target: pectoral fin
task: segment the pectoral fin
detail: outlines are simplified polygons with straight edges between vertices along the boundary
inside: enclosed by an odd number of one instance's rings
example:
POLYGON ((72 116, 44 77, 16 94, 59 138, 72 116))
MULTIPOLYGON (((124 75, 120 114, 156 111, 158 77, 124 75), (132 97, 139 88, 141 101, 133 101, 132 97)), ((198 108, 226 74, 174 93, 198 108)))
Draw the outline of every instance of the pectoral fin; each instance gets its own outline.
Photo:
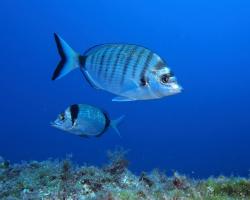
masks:
POLYGON ((124 87, 123 92, 122 90, 120 96, 118 96, 112 99, 112 101, 117 101, 121 102, 128 101, 133 101, 137 100, 135 99, 133 94, 134 94, 138 91, 138 87, 139 87, 137 83, 132 79, 127 80, 124 84, 124 87))
POLYGON ((125 92, 136 90, 139 86, 136 82, 136 81, 132 79, 129 79, 124 82, 124 87, 123 85, 124 88, 122 92, 123 93, 127 93, 125 92))
POLYGON ((113 99, 111 100, 114 101, 133 101, 138 100, 147 99, 147 97, 149 93, 150 92, 148 87, 146 88, 136 87, 138 88, 134 88, 130 90, 125 91, 121 93, 120 92, 120 96, 116 97, 113 99))

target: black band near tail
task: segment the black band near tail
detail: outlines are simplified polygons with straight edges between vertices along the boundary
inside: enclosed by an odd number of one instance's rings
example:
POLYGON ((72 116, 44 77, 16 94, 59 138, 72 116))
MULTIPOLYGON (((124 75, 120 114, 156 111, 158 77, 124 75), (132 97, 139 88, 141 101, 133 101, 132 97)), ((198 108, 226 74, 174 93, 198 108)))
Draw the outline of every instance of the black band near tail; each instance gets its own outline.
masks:
POLYGON ((97 137, 99 137, 104 134, 109 127, 111 122, 109 118, 107 113, 105 112, 103 112, 103 114, 105 118, 105 125, 101 133, 96 136, 97 137))
POLYGON ((80 68, 83 68, 85 66, 86 60, 86 56, 84 56, 80 55, 79 58, 80 68))

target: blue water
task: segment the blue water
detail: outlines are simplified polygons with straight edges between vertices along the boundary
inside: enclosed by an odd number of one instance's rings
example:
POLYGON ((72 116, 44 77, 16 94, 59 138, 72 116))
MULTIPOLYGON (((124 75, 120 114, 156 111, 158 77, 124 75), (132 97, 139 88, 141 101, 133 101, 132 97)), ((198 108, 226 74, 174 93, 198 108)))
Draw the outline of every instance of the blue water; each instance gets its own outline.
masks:
POLYGON ((136 172, 158 168, 170 172, 174 170, 200 177, 223 174, 228 175, 232 174, 245 176, 249 174, 250 164, 250 26, 250 3, 246 0, 231 1, 221 0, 200 1, 196 0, 158 1, 129 0, 125 1, 98 0, 74 1, 50 0, 38 1, 27 0, 25 1, 0 1, 0 8, 0 126, 0 155, 14 162, 22 160, 42 160, 50 157, 61 158, 72 152, 75 162, 102 165, 105 160, 105 152, 118 146, 130 149, 128 156, 131 162, 130 169, 136 172), (53 36, 54 31, 60 34, 76 51, 83 52, 95 44, 120 42, 139 44, 147 47, 156 52, 168 62, 184 89, 183 93, 158 100, 119 103, 111 102, 113 95, 106 92, 92 89, 83 78, 78 69, 57 82, 49 80, 59 60, 53 36), (73 103, 88 103, 108 110, 111 118, 116 118, 125 113, 126 117, 120 127, 122 138, 118 137, 112 129, 99 138, 83 139, 50 127, 49 123, 56 118, 57 114, 73 103))

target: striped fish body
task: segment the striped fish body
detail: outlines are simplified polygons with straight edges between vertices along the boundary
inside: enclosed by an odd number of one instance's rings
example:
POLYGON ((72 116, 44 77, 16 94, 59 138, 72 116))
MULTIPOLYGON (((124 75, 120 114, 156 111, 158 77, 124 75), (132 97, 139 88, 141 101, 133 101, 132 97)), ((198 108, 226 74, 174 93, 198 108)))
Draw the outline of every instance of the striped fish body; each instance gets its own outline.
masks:
POLYGON ((55 34, 55 39, 61 59, 52 77, 52 80, 58 79, 69 73, 71 71, 77 68, 80 68, 88 82, 95 88, 105 90, 119 96, 113 100, 118 101, 128 101, 135 100, 154 99, 175 94, 180 92, 181 88, 177 83, 173 74, 162 59, 155 53, 148 49, 138 45, 122 44, 105 44, 96 46, 89 49, 82 55, 77 53, 61 38, 55 34))
POLYGON ((167 67, 159 56, 148 49, 140 46, 135 45, 121 44, 105 44, 103 45, 97 46, 91 49, 85 53, 86 59, 85 63, 83 67, 87 73, 91 83, 96 87, 110 92, 120 96, 123 96, 129 99, 134 100, 151 98, 155 97, 149 89, 145 88, 145 85, 149 77, 149 71, 154 69, 158 69, 167 67))
POLYGON ((95 107, 85 104, 79 104, 78 107, 78 112, 76 115, 76 119, 73 119, 74 123, 75 123, 73 129, 72 127, 71 132, 77 135, 82 136, 95 136, 99 135, 104 132, 109 125, 109 120, 107 116, 99 109, 95 107))
POLYGON ((114 120, 110 120, 106 112, 105 112, 98 108, 97 107, 86 104, 74 104, 70 106, 65 110, 65 111, 58 115, 57 119, 53 122, 51 124, 52 126, 65 131, 72 133, 72 134, 84 137, 96 136, 96 137, 101 135, 110 127, 112 127, 117 133, 119 136, 119 131, 117 127, 118 125, 121 121, 123 117, 121 117, 118 119, 114 120))

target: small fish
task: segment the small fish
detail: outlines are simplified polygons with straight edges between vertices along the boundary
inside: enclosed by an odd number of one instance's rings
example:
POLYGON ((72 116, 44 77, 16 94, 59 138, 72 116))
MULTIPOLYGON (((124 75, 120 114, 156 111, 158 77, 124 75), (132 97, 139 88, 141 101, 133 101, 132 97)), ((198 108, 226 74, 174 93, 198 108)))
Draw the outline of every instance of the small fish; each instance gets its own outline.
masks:
POLYGON ((65 110, 65 111, 60 114, 59 115, 55 121, 51 123, 52 126, 79 136, 85 137, 94 136, 98 137, 102 135, 109 127, 112 127, 120 137, 120 133, 117 127, 120 122, 121 122, 124 116, 123 116, 116 120, 110 120, 107 113, 96 107, 85 104, 75 104, 70 106, 65 110))
POLYGON ((61 59, 52 77, 52 81, 58 79, 64 76, 74 69, 79 68, 82 72, 88 83, 95 89, 101 89, 109 92, 118 95, 113 101, 128 101, 152 99, 162 98, 162 97, 176 94, 181 92, 182 88, 178 83, 174 75, 163 60, 156 54, 148 49, 141 46, 128 44, 104 44, 95 46, 89 49, 82 55, 77 53, 60 37, 56 34, 54 34, 57 46, 61 59))

